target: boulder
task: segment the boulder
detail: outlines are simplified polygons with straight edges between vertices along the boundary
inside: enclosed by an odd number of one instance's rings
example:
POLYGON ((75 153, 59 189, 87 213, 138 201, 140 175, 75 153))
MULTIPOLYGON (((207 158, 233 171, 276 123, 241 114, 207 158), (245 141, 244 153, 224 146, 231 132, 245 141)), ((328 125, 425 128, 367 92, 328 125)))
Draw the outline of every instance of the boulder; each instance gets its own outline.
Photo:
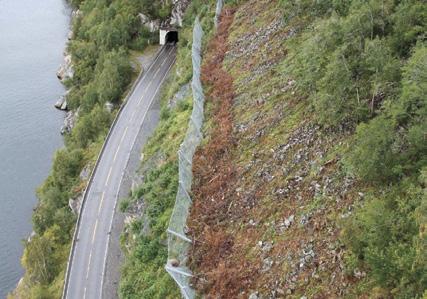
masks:
POLYGON ((179 267, 180 263, 181 262, 177 259, 171 259, 170 258, 169 263, 172 267, 179 267))
POLYGON ((68 40, 72 40, 74 37, 74 32, 71 30, 70 30, 67 35, 67 38, 68 40))
POLYGON ((30 243, 36 234, 35 231, 32 231, 28 237, 27 240, 28 243, 30 243))
POLYGON ((92 168, 90 164, 89 164, 85 166, 80 173, 79 178, 83 181, 88 181, 90 177, 91 173, 91 170, 92 168))
POLYGON ((72 129, 75 125, 79 113, 79 109, 78 108, 76 112, 72 111, 69 111, 67 112, 65 117, 63 126, 62 126, 60 131, 62 135, 66 134, 71 132, 72 129))
POLYGON ((82 13, 78 8, 77 10, 73 10, 71 16, 72 19, 79 17, 83 14, 82 13))
POLYGON ((70 208, 75 215, 77 215, 79 214, 83 199, 83 194, 79 194, 78 196, 74 198, 70 198, 68 204, 70 208))
POLYGON ((139 13, 138 16, 142 25, 147 28, 150 32, 154 32, 160 29, 160 21, 158 20, 151 20, 150 17, 142 13, 139 13))
POLYGON ((62 104, 60 108, 61 110, 66 111, 67 109, 67 100, 65 99, 62 104))
POLYGON ((174 0, 173 3, 173 8, 171 14, 170 25, 181 27, 182 27, 182 22, 184 13, 190 1, 188 0, 174 0))
POLYGON ((175 108, 179 102, 183 101, 189 94, 190 96, 190 87, 191 89, 190 83, 186 83, 188 84, 183 85, 180 89, 168 102, 168 108, 175 108))
POLYGON ((60 109, 61 109, 61 108, 66 100, 65 101, 65 96, 60 96, 60 97, 54 105, 55 108, 60 109))
POLYGON ((113 103, 109 102, 106 102, 105 105, 105 109, 110 113, 112 112, 114 107, 113 103))
POLYGON ((74 71, 72 65, 71 55, 69 54, 64 57, 64 63, 60 65, 60 66, 56 74, 59 80, 63 81, 67 79, 71 79, 73 77, 74 73, 74 71))

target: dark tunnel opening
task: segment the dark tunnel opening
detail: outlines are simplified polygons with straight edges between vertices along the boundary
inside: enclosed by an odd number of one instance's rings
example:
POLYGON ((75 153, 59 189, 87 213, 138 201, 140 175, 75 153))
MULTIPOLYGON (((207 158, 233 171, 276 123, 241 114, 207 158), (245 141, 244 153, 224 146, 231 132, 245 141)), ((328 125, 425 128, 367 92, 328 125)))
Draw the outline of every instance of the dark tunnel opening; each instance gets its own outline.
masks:
POLYGON ((169 31, 166 35, 166 43, 177 43, 178 41, 178 32, 176 31, 169 31))

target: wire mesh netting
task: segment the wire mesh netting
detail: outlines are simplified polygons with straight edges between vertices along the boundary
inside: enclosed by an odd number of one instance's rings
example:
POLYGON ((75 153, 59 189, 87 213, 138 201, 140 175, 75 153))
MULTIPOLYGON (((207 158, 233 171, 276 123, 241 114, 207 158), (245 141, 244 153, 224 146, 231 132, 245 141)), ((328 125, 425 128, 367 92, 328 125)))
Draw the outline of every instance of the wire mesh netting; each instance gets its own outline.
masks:
POLYGON ((215 16, 214 23, 215 24, 215 28, 219 27, 218 26, 219 17, 221 13, 223 5, 223 0, 217 0, 215 16))
POLYGON ((197 147, 202 140, 201 127, 202 129, 204 110, 204 96, 200 78, 201 62, 201 48, 203 32, 201 25, 198 18, 196 18, 193 33, 192 55, 193 73, 192 84, 191 82, 193 97, 193 108, 187 131, 185 138, 178 151, 179 163, 179 185, 174 208, 167 231, 168 235, 168 261, 165 267, 167 272, 169 273, 178 285, 184 298, 191 299, 195 297, 195 292, 190 286, 191 272, 187 267, 187 254, 191 241, 186 235, 186 224, 187 218, 192 201, 189 194, 192 182, 192 167, 193 157, 197 147))
MULTIPOLYGON (((197 147, 200 143, 202 139, 201 129, 203 124, 204 112, 204 96, 200 77, 201 67, 201 53, 203 30, 200 23, 199 18, 196 18, 193 30, 192 57, 193 73, 192 84, 193 108, 185 138, 178 151, 179 169, 179 184, 174 208, 167 231, 168 239, 168 261, 165 268, 178 285, 184 298, 191 299, 195 298, 195 291, 190 287, 191 272, 187 265, 188 250, 192 242, 186 235, 187 231, 186 223, 192 201, 189 194, 191 190, 192 180, 192 169, 193 157, 197 147)), ((214 23, 217 28, 219 18, 223 5, 223 0, 217 0, 214 23)))

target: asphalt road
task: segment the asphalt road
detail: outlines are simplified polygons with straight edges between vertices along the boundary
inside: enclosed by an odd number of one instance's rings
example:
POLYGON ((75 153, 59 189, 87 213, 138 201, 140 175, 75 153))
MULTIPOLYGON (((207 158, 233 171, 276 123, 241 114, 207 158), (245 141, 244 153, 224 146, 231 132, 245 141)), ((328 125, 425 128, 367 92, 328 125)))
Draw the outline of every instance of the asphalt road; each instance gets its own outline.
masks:
POLYGON ((140 79, 122 111, 112 131, 101 156, 91 184, 88 187, 86 200, 81 215, 80 224, 78 228, 76 242, 73 251, 66 287, 64 291, 64 298, 71 299, 92 299, 101 298, 104 280, 112 223, 118 199, 119 192, 131 151, 140 130, 144 130, 142 124, 150 107, 175 60, 176 50, 175 45, 165 45, 150 67, 140 79))

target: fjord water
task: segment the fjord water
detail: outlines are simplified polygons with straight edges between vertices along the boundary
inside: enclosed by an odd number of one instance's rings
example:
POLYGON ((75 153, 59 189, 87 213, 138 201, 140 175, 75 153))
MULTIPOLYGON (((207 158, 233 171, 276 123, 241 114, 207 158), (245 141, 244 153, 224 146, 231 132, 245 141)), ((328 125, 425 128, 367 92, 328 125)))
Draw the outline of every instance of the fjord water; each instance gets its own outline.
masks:
POLYGON ((70 10, 63 0, 0 0, 0 298, 5 298, 6 294, 13 289, 23 273, 20 262, 23 249, 22 240, 27 238, 32 231, 31 222, 32 211, 37 201, 35 194, 36 189, 48 175, 54 151, 62 146, 62 140, 59 131, 64 115, 53 108, 53 104, 65 90, 57 79, 55 73, 62 60, 68 30, 70 10))

